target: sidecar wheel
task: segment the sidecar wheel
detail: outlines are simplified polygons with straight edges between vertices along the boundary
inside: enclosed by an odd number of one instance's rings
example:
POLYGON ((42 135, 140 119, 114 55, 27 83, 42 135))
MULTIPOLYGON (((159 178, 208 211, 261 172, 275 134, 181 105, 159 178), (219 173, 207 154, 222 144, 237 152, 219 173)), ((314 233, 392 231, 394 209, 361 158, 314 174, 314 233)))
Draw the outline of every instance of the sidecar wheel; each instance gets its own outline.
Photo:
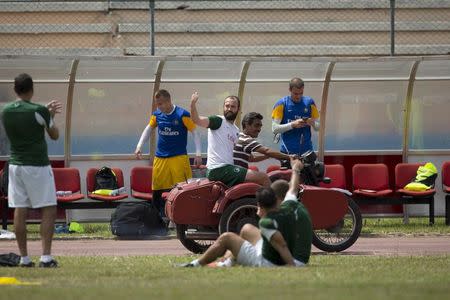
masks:
POLYGON ((181 225, 177 224, 176 227, 177 237, 186 249, 196 254, 200 254, 205 252, 214 242, 214 240, 198 240, 190 239, 186 237, 186 232, 188 229, 188 225, 181 225))
POLYGON ((220 235, 225 232, 233 232, 239 234, 241 229, 245 224, 249 223, 257 227, 259 219, 257 215, 257 204, 256 199, 252 198, 242 198, 235 201, 228 206, 224 211, 220 219, 219 230, 220 235))

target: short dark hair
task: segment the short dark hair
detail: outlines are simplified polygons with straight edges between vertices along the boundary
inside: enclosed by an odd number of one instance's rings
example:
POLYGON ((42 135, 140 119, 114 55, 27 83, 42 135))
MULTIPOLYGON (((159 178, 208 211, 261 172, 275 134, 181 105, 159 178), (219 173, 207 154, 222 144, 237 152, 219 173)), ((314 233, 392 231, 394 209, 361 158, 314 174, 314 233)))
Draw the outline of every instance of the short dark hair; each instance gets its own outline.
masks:
POLYGON ((155 94, 155 99, 158 99, 163 98, 169 100, 171 100, 171 96, 169 92, 168 91, 164 89, 162 89, 158 90, 155 94))
POLYGON ((289 189, 289 184, 286 180, 280 179, 278 179, 272 183, 270 187, 273 189, 274 193, 278 199, 284 199, 284 198, 286 194, 289 189))
POLYGON ((257 190, 256 195, 256 199, 259 206, 266 209, 274 208, 277 204, 277 200, 274 191, 269 187, 262 187, 257 190))
POLYGON ((31 91, 33 91, 33 81, 30 75, 26 74, 27 73, 22 73, 15 77, 14 84, 14 89, 17 95, 22 95, 27 93, 31 91))
POLYGON ((263 118, 263 116, 259 113, 255 112, 251 112, 246 114, 245 114, 242 120, 242 128, 245 129, 246 127, 246 125, 251 125, 253 124, 255 120, 262 120, 263 118))
POLYGON ((295 77, 291 79, 289 85, 289 90, 292 90, 293 88, 297 88, 299 89, 304 87, 304 82, 301 78, 295 77))
POLYGON ((237 101, 238 103, 238 108, 240 108, 240 100, 238 96, 230 95, 226 97, 224 101, 227 99, 231 99, 237 101))

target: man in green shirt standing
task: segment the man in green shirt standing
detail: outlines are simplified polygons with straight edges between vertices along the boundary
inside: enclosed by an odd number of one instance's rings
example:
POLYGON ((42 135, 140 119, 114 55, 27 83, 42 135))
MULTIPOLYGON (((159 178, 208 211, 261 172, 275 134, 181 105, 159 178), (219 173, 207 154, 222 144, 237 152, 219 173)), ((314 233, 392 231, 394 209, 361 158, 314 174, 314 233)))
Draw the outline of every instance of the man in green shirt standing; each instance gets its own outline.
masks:
POLYGON ((51 254, 51 248, 56 212, 56 194, 53 174, 48 155, 45 131, 53 141, 59 138, 59 131, 52 119, 56 114, 60 113, 62 108, 61 102, 51 101, 45 106, 31 102, 34 93, 32 77, 27 74, 20 74, 15 78, 14 89, 18 98, 4 107, 2 114, 3 125, 10 143, 8 198, 9 207, 15 208, 14 215, 14 228, 21 257, 20 266, 33 268, 34 264, 28 256, 27 249, 27 239, 26 220, 28 208, 40 208, 42 219, 40 230, 43 250, 39 265, 41 267, 57 267, 57 263, 51 254))

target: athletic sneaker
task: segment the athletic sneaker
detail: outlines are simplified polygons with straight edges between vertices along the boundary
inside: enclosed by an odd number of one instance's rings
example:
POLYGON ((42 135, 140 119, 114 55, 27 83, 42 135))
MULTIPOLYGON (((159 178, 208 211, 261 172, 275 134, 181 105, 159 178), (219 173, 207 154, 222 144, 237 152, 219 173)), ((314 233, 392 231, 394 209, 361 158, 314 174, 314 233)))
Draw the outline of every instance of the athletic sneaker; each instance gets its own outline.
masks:
POLYGON ((52 259, 52 260, 48 262, 44 262, 40 261, 39 266, 39 267, 44 268, 54 268, 58 267, 58 264, 56 260, 52 259))
POLYGON ((26 264, 24 263, 19 263, 19 267, 23 267, 30 268, 35 266, 35 263, 31 261, 30 262, 26 264))
POLYGON ((194 264, 193 265, 190 261, 189 263, 185 263, 176 265, 178 267, 195 267, 194 264))

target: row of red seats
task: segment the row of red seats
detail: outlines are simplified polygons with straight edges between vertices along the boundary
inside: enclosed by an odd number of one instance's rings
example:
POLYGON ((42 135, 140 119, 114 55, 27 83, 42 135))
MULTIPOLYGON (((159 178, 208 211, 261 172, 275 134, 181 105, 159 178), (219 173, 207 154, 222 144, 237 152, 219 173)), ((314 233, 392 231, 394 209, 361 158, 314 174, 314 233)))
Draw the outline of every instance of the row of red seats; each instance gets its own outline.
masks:
MULTIPOLYGON (((402 188, 415 177, 418 166, 424 165, 419 163, 400 163, 395 168, 395 188, 393 191, 389 186, 389 178, 388 167, 384 164, 358 164, 354 165, 352 170, 353 186, 353 193, 359 196, 374 198, 388 196, 393 193, 397 193, 410 196, 429 196, 435 194, 435 188, 421 192, 407 191, 402 188)), ((81 192, 79 169, 73 168, 54 168, 56 190, 67 191, 71 191, 73 195, 63 196, 58 196, 58 201, 65 202, 69 202, 84 199, 84 195, 81 192)), ((152 175, 152 166, 138 166, 131 169, 130 180, 131 196, 134 198, 151 201, 152 199, 151 181, 152 175)), ((326 165, 325 172, 325 176, 333 179, 330 184, 321 184, 323 187, 346 188, 345 170, 343 166, 338 164, 326 165)), ((127 193, 120 194, 115 196, 107 196, 92 194, 94 190, 96 169, 92 168, 88 170, 86 178, 87 197, 91 199, 105 201, 111 201, 120 200, 128 197, 127 193)), ((443 191, 450 194, 450 161, 443 164, 442 175, 443 191)), ((118 168, 112 168, 117 177, 119 188, 124 186, 123 171, 118 168)), ((279 169, 279 166, 273 165, 267 168, 266 173, 279 169)), ((251 169, 258 170, 257 166, 250 166, 251 169)))
MULTIPOLYGON (((59 191, 69 191, 73 193, 71 195, 57 196, 58 202, 72 202, 84 199, 85 195, 81 193, 80 176, 78 169, 74 168, 53 168, 56 190, 59 191)), ((134 198, 148 201, 152 200, 151 180, 152 180, 152 166, 138 166, 133 168, 132 168, 130 177, 131 195, 134 198)), ((90 199, 104 201, 115 201, 124 199, 128 197, 128 193, 122 193, 110 196, 93 194, 95 187, 95 175, 98 169, 92 168, 87 171, 86 179, 87 197, 90 199)), ((116 176, 118 184, 118 188, 124 187, 124 179, 122 170, 119 168, 112 168, 112 169, 116 176)))
MULTIPOLYGON (((352 169, 353 191, 356 194, 371 197, 388 196, 394 192, 389 186, 389 178, 388 167, 384 164, 355 164, 352 169)), ((396 165, 395 170, 395 192, 411 195, 411 196, 428 195, 435 193, 435 189, 422 192, 416 192, 404 190, 403 187, 409 183, 416 175, 417 169, 425 163, 401 163, 396 165)), ((321 187, 329 187, 345 189, 347 185, 344 166, 339 164, 325 165, 325 176, 333 180, 330 184, 321 183, 321 187)), ((443 191, 450 194, 450 161, 444 163, 442 169, 442 179, 443 191)), ((281 168, 277 165, 272 165, 267 168, 267 173, 281 168)), ((257 166, 250 166, 249 169, 258 170, 257 166)))
MULTIPOLYGON (((418 168, 424 163, 401 163, 396 165, 395 170, 395 185, 393 189, 389 186, 389 176, 388 167, 384 164, 355 164, 352 169, 352 189, 353 193, 352 198, 359 204, 372 205, 385 204, 389 205, 396 204, 425 204, 429 205, 429 216, 430 224, 434 224, 434 196, 436 192, 434 188, 424 191, 413 191, 405 190, 404 187, 414 179, 418 168)), ((347 189, 346 176, 344 166, 336 164, 334 165, 326 165, 325 170, 325 176, 331 178, 332 182, 329 184, 320 183, 322 187, 347 189)), ((443 163, 442 172, 442 187, 445 194, 445 210, 446 224, 450 226, 450 161, 443 163)), ((267 173, 280 168, 276 165, 267 167, 267 173)))

